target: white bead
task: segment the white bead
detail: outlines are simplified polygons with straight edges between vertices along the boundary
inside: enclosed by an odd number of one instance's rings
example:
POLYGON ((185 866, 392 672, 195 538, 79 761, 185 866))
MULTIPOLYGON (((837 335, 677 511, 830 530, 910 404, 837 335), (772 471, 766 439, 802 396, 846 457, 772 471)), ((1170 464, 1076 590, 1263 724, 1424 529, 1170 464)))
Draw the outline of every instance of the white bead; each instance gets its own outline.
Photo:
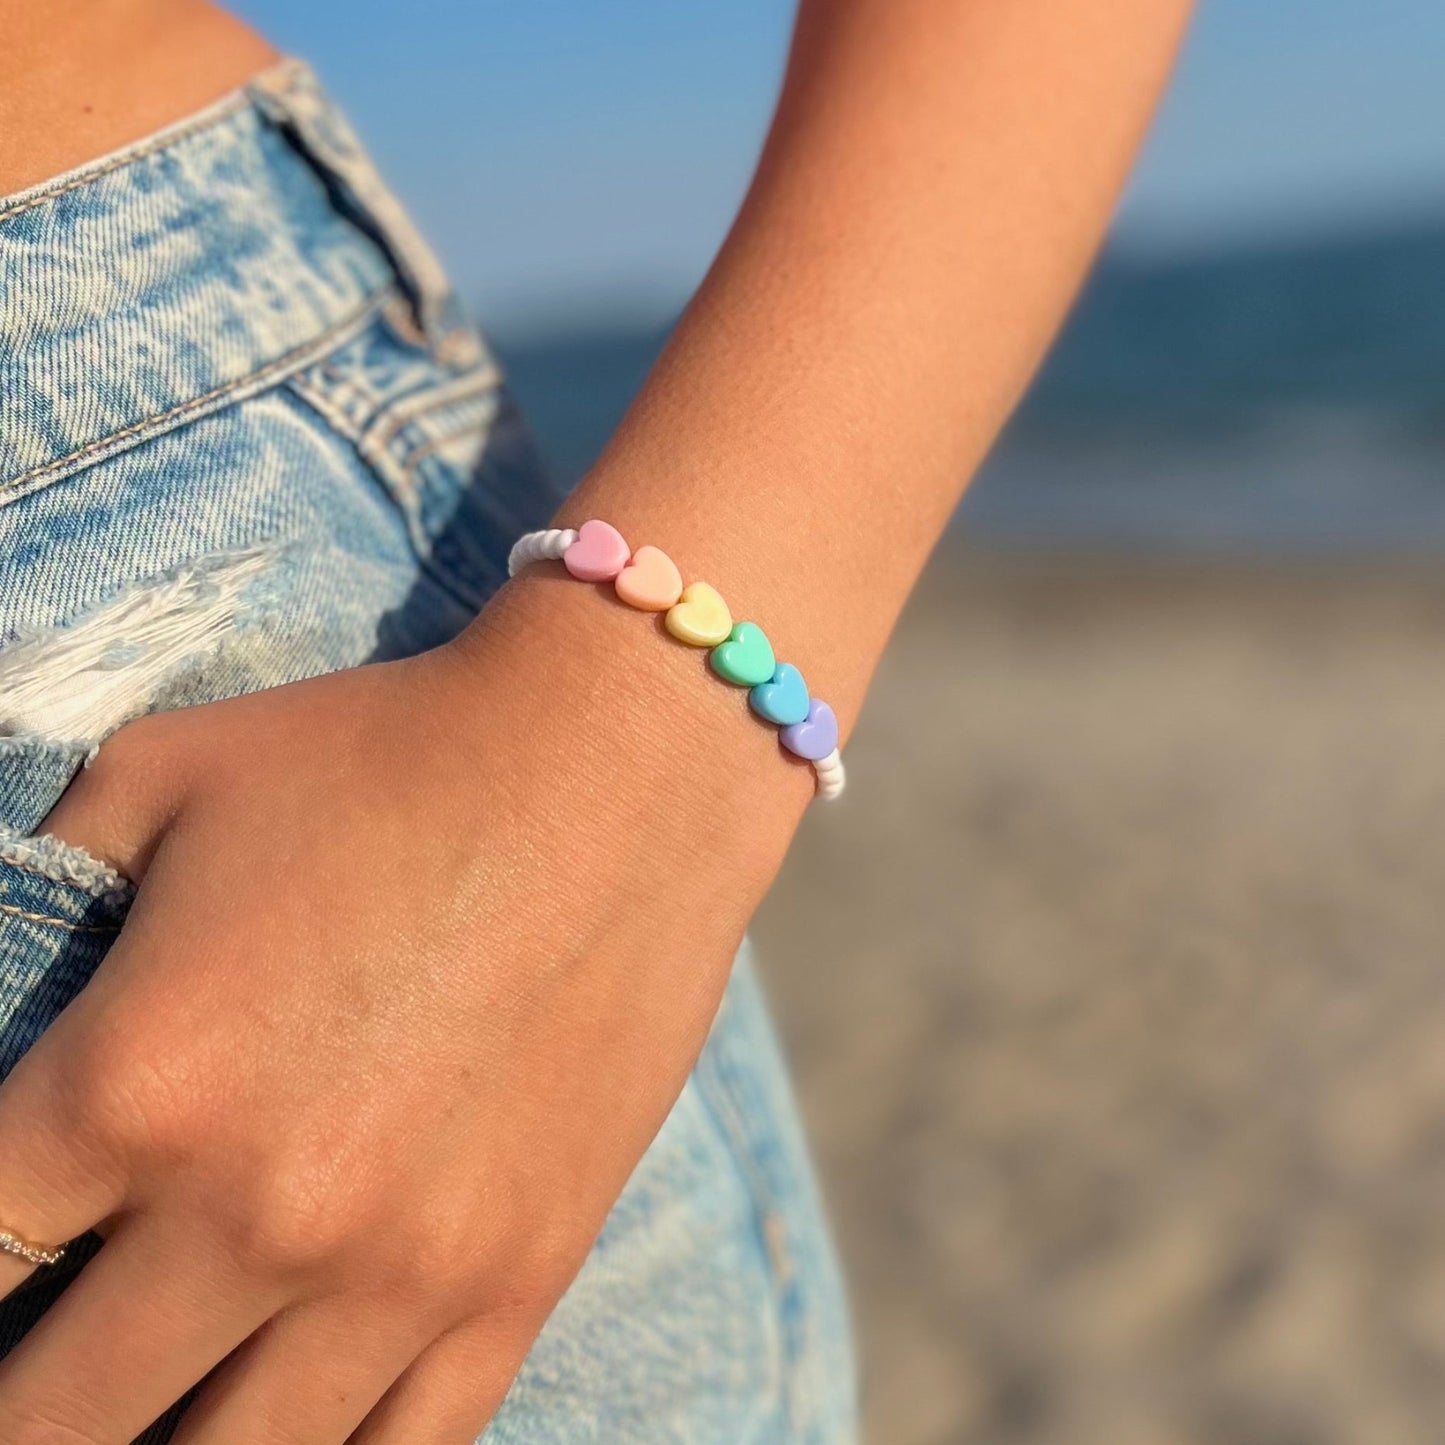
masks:
POLYGON ((559 560, 567 550, 577 539, 578 533, 572 529, 547 529, 524 534, 511 548, 508 561, 508 576, 514 576, 522 568, 534 561, 545 560, 559 560))
POLYGON ((835 800, 843 791, 846 781, 846 774, 839 750, 835 748, 831 753, 814 763, 818 793, 821 798, 827 801, 835 800))

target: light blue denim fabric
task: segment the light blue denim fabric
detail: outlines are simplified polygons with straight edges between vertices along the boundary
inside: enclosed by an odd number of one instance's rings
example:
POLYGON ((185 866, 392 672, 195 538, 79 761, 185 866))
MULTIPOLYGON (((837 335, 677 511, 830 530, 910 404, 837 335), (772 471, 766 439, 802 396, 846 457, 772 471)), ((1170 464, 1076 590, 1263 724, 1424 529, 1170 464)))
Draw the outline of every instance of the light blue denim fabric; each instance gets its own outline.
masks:
MULTIPOLYGON (((207 113, 114 157, 0 203, 0 722, 16 713, 16 676, 45 665, 47 645, 166 585, 183 584, 200 607, 240 576, 224 633, 124 707, 129 713, 186 705, 433 646, 456 633, 503 581, 510 542, 548 517, 556 503, 496 368, 427 252, 305 67, 291 62, 207 113)), ((489 1445, 841 1443, 853 1438, 853 1380, 844 1301, 789 1090, 744 949, 700 1063, 484 1438, 489 1445)), ((12 724, 0 738, 0 1077, 8 1071, 100 964, 124 919, 129 894, 82 855, 32 835, 95 739, 12 724)), ((0 1355, 15 1345, 100 1243, 92 1234, 0 1304, 0 1355)), ((106 660, 123 681, 137 659, 121 644, 106 660)), ((142 1439, 169 1439, 175 1410, 142 1439)), ((344 914, 344 898, 317 904, 344 914)))

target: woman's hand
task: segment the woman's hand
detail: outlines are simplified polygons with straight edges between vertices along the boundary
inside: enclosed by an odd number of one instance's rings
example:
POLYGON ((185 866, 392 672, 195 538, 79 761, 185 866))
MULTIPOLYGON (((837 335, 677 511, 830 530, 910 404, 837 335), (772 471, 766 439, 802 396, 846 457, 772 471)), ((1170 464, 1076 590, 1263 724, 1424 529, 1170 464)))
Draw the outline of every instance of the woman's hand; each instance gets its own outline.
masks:
MULTIPOLYGON (((115 734, 49 817, 46 829, 113 862, 142 885, 124 929, 94 978, 0 1088, 0 1222, 52 1243, 99 1225, 107 1244, 0 1368, 0 1441, 124 1445, 228 1354, 183 1421, 176 1445, 337 1445, 470 1442, 491 1414, 681 1087, 705 1036, 745 922, 775 868, 809 788, 692 670, 699 656, 661 647, 637 614, 606 605, 575 584, 526 579, 505 590, 460 642, 410 661, 371 666, 212 705, 150 717, 115 734), (746 750, 778 771, 770 805, 743 806, 746 750)), ((0 1293, 19 1283, 27 1267, 0 1255, 0 1293)))

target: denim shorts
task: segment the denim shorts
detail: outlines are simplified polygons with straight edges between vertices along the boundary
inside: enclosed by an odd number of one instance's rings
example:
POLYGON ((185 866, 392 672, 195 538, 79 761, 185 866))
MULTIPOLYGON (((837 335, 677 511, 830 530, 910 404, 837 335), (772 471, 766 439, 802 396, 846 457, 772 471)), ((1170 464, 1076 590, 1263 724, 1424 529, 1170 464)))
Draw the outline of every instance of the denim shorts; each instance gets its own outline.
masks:
MULTIPOLYGON (((557 504, 493 357, 466 319, 438 266, 305 66, 290 60, 204 113, 109 158, 0 202, 0 1073, 2 1078, 91 975, 124 922, 128 890, 91 859, 34 831, 96 741, 130 718, 429 648, 456 634, 504 580, 507 549, 520 532, 543 524, 557 504)), ((540 1336, 485 1438, 489 1445, 835 1443, 853 1439, 854 1387, 845 1304, 792 1099, 744 947, 708 1042, 676 1106, 615 1207, 587 1263, 540 1336)), ((90 1234, 0 1304, 0 1356, 18 1341, 101 1244, 90 1234)), ((176 1409, 142 1437, 149 1444, 170 1438, 176 1409)))

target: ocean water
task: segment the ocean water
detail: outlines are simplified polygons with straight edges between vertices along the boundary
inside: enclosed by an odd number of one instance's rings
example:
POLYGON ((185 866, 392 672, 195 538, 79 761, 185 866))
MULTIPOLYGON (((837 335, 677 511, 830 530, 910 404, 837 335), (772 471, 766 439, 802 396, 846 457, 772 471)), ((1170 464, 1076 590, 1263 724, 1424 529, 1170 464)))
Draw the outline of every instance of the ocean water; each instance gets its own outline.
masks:
MULTIPOLYGON (((1140 549, 1223 554, 1445 552, 1445 221, 1423 221, 1365 235, 1247 248, 1206 257, 1147 261, 1106 254, 1033 389, 966 496, 955 525, 977 543, 1002 547, 1140 549)), ((498 336, 504 362, 556 472, 578 477, 599 450, 662 344, 665 328, 640 322, 539 336, 498 336)))

